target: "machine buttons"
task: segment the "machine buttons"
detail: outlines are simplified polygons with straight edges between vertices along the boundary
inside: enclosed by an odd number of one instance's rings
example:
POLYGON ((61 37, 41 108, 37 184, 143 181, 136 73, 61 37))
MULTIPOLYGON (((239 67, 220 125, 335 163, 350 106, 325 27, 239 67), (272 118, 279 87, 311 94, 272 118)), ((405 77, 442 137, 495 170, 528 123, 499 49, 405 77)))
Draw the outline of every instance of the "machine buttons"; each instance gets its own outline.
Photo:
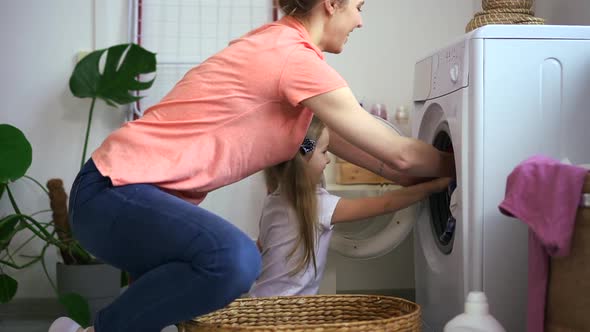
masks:
POLYGON ((450 69, 450 77, 452 84, 457 83, 459 76, 459 65, 457 64, 453 64, 450 69))

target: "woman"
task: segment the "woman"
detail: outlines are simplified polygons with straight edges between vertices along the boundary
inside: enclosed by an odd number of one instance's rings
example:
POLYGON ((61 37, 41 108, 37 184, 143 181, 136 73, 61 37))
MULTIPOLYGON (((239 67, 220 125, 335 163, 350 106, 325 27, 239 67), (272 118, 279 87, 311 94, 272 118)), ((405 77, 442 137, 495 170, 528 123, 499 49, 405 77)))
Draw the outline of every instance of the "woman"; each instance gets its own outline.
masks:
MULTIPOLYGON (((162 327, 219 309, 247 291, 260 272, 260 256, 254 242, 230 223, 198 206, 208 192, 237 181, 265 168, 292 158, 297 152, 314 114, 331 129, 330 150, 335 154, 398 182, 409 183, 417 177, 449 176, 453 171, 452 157, 416 140, 396 136, 361 108, 343 78, 325 62, 323 52, 340 53, 350 33, 363 25, 360 14, 363 0, 279 0, 280 7, 288 15, 279 21, 265 25, 232 42, 229 46, 190 71, 161 102, 147 110, 142 118, 125 124, 106 139, 81 171, 72 188, 70 200, 70 220, 75 238, 98 258, 128 272, 135 281, 125 293, 98 314, 90 331, 159 331, 162 327)), ((50 328, 50 332, 82 330, 75 323, 61 318, 50 328)))

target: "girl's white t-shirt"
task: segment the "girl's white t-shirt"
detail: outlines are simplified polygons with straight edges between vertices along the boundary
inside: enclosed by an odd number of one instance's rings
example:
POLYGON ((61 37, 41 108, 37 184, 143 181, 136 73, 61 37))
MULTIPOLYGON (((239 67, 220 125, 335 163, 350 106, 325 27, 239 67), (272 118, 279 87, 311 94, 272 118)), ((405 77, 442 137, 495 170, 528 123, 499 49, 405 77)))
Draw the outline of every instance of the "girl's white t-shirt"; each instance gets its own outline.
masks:
POLYGON ((297 243, 299 228, 296 212, 278 190, 266 197, 260 221, 260 231, 259 240, 262 250, 262 272, 250 290, 249 295, 255 297, 299 295, 314 295, 318 293, 320 282, 322 278, 326 263, 329 244, 332 233, 331 219, 340 197, 332 195, 323 188, 318 188, 317 192, 318 202, 318 217, 319 225, 316 243, 316 253, 317 275, 314 271, 313 262, 296 274, 291 275, 303 253, 302 243, 290 258, 287 257, 297 243))

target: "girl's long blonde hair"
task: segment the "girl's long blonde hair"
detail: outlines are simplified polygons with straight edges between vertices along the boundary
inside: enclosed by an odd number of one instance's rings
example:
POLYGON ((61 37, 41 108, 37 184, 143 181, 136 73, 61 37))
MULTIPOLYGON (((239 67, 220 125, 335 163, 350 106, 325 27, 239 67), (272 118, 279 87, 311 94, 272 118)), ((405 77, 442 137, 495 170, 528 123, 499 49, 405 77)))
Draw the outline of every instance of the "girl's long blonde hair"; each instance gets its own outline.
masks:
MULTIPOLYGON (((295 245, 287 257, 288 260, 296 253, 299 246, 303 243, 303 254, 297 264, 295 269, 291 271, 291 275, 295 275, 311 263, 317 275, 317 270, 315 250, 318 225, 318 208, 316 192, 316 188, 317 184, 308 173, 306 166, 306 161, 302 153, 298 152, 293 158, 289 160, 264 170, 267 187, 270 193, 280 188, 281 192, 295 211, 299 225, 299 235, 295 245)), ((314 117, 307 132, 306 137, 317 142, 325 127, 324 123, 314 117)), ((314 149, 311 153, 316 153, 314 149)))

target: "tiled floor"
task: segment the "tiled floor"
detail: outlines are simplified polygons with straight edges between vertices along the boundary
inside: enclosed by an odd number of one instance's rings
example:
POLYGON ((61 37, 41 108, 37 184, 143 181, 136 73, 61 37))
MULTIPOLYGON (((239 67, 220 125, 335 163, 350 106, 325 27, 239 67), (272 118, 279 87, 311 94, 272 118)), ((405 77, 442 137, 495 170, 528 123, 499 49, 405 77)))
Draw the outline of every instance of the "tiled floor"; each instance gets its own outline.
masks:
MULTIPOLYGON (((46 320, 2 320, 0 323, 0 331, 3 332, 47 332, 48 329, 52 321, 46 320)), ((177 328, 172 326, 164 329, 162 332, 177 332, 177 328)))
MULTIPOLYGON (((55 318, 63 316, 63 309, 57 300, 53 299, 16 299, 8 303, 0 305, 0 332, 47 332, 49 327, 55 318)), ((163 332, 177 332, 177 327, 171 326, 164 329, 163 332)))
POLYGON ((37 320, 27 321, 22 321, 4 320, 0 322, 0 331, 13 332, 47 332, 48 328, 51 323, 50 321, 37 320))

